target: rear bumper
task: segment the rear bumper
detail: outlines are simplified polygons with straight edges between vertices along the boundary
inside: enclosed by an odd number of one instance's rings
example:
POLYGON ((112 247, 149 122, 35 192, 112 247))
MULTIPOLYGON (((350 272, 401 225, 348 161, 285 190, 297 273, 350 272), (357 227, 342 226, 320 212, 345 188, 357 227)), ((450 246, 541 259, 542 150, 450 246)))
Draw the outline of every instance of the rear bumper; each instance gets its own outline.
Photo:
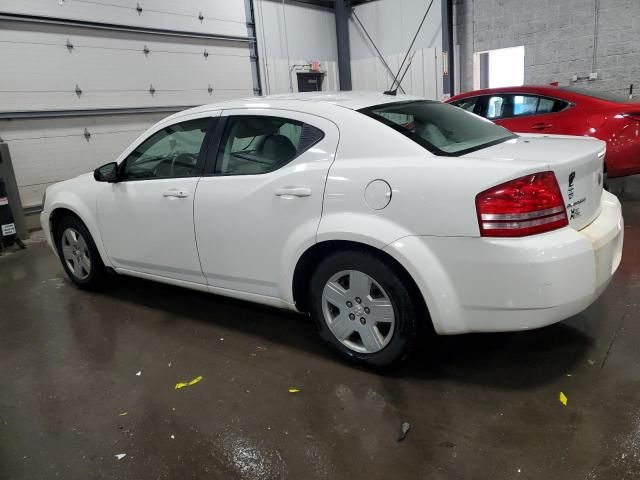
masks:
POLYGON ((623 240, 623 221, 620 204, 616 197, 607 192, 603 192, 600 215, 589 225, 580 231, 567 228, 535 236, 513 239, 469 238, 465 237, 406 237, 387 246, 385 250, 397 259, 407 268, 425 297, 436 331, 441 334, 523 330, 541 327, 563 320, 582 311, 595 301, 608 285, 621 260, 623 240))

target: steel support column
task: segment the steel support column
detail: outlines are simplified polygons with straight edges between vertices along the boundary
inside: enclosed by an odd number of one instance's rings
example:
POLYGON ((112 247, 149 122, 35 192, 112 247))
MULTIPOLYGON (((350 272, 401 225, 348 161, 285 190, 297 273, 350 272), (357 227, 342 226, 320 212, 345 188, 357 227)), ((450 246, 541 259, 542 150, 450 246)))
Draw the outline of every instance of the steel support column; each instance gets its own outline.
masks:
POLYGON ((24 214, 18 188, 12 163, 8 145, 0 140, 0 178, 4 183, 10 208, 13 216, 13 221, 16 228, 17 239, 25 240, 29 237, 25 221, 24 214))
POLYGON ((334 7, 337 41, 338 67, 340 90, 352 90, 350 60, 350 50, 348 24, 350 10, 345 4, 345 0, 335 0, 334 7))
POLYGON ((453 0, 441 0, 442 22, 442 39, 443 61, 443 91, 444 99, 454 95, 454 55, 453 32, 453 0))
POLYGON ((253 0, 245 0, 246 13, 249 38, 254 39, 250 44, 251 53, 250 54, 251 67, 254 86, 253 90, 255 95, 259 96, 263 95, 261 80, 257 38, 257 30, 253 0))

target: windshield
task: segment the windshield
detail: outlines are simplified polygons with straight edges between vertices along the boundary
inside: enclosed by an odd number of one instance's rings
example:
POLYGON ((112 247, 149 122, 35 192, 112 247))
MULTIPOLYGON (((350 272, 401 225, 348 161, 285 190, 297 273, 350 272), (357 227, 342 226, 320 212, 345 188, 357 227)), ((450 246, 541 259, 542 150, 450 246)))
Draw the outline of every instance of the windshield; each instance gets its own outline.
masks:
POLYGON ((454 106, 432 101, 409 101, 380 105, 363 109, 359 111, 369 116, 400 132, 433 153, 439 155, 457 156, 503 142, 517 136, 507 130, 487 120, 454 106))
POLYGON ((572 87, 560 87, 564 90, 574 93, 602 100, 614 102, 619 103, 625 103, 638 102, 638 99, 630 99, 622 95, 615 94, 598 91, 572 87))

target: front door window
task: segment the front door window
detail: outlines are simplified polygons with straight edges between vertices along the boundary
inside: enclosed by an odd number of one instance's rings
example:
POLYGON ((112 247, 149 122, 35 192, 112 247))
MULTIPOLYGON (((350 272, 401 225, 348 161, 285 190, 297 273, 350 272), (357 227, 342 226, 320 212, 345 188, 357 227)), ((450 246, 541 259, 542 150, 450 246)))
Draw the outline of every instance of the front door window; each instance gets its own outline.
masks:
POLYGON ((210 120, 210 118, 202 118, 168 126, 157 132, 139 145, 126 159, 124 165, 124 180, 137 180, 161 178, 187 177, 199 174, 199 155, 210 120))

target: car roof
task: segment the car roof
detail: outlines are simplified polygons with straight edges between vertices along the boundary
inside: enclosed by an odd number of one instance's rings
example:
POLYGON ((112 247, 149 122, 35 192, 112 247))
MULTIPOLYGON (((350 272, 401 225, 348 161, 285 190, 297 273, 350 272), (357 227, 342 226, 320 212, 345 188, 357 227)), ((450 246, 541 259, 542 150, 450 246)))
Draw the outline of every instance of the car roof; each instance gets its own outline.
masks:
POLYGON ((497 93, 516 93, 520 92, 527 93, 536 93, 544 95, 545 94, 552 96, 565 95, 572 92, 562 89, 561 87, 552 85, 526 85, 522 86, 518 86, 502 87, 481 89, 470 91, 451 97, 451 100, 462 98, 472 97, 497 93))
POLYGON ((180 112, 175 115, 182 115, 224 109, 247 108, 302 109, 313 114, 315 109, 326 111, 326 105, 356 110, 377 105, 398 102, 420 100, 428 100, 422 97, 399 94, 394 96, 376 92, 356 91, 343 91, 339 92, 313 92, 282 94, 241 98, 197 107, 180 112))
POLYGON ((589 103, 601 106, 613 106, 618 107, 628 105, 637 107, 637 103, 623 98, 606 98, 597 94, 605 95, 606 92, 589 91, 589 90, 566 86, 546 85, 525 85, 523 86, 502 87, 476 90, 458 94, 445 101, 449 103, 468 98, 498 94, 531 94, 550 97, 576 103, 589 103))

